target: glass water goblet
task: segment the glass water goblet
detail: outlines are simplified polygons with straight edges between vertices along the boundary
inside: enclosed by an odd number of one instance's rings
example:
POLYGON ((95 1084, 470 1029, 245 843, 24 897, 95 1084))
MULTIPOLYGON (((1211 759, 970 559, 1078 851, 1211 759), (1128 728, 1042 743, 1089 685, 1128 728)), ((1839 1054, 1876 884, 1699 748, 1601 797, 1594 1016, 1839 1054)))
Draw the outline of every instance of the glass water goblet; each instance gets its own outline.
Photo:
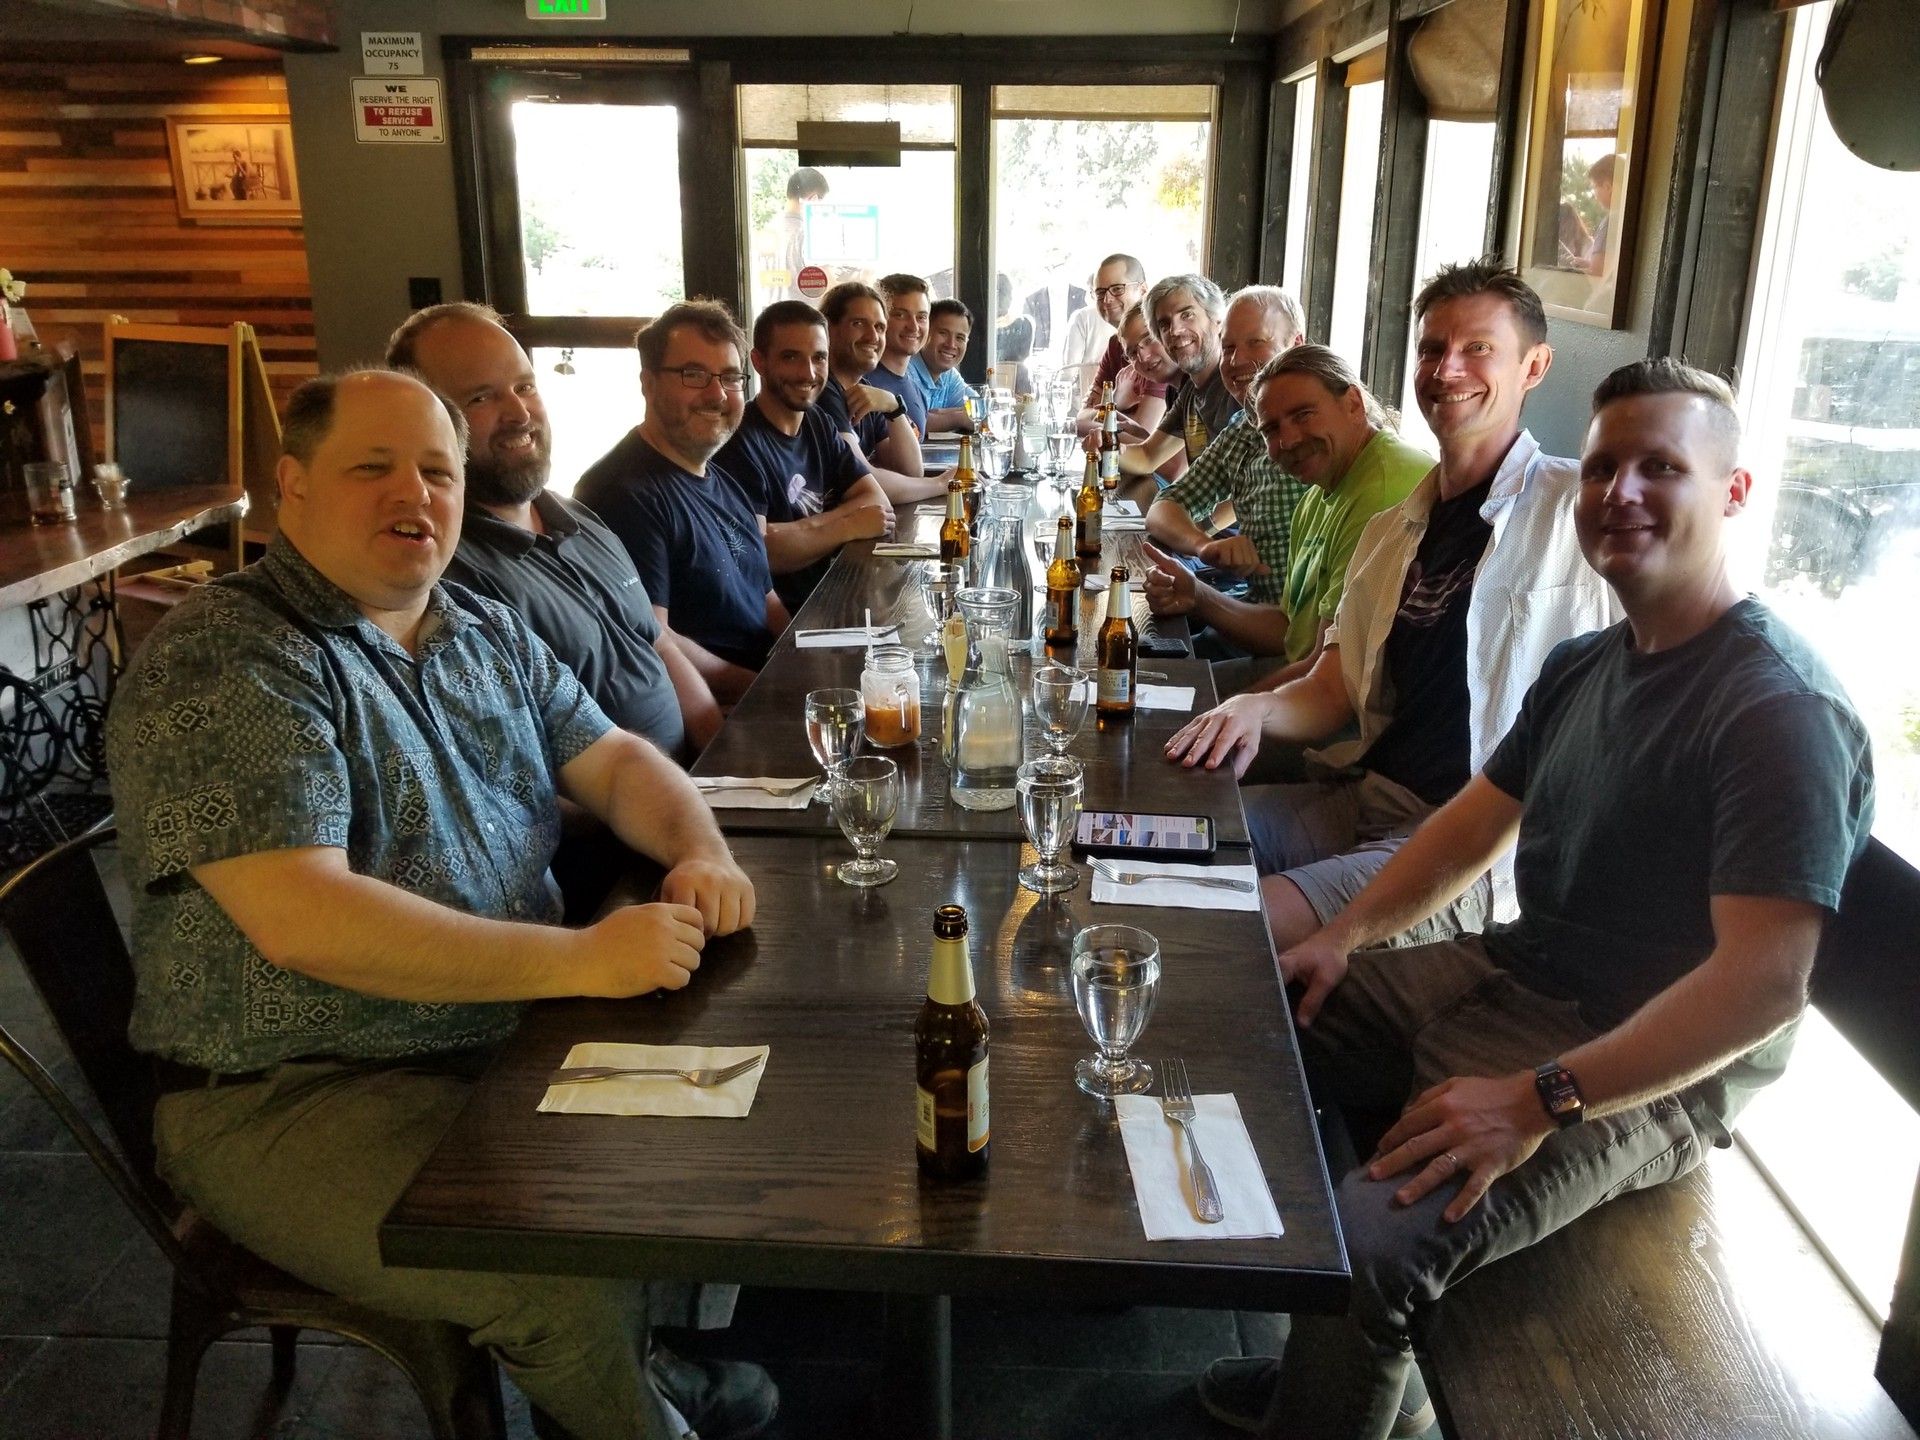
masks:
POLYGON ((1158 940, 1143 929, 1122 925, 1094 925, 1080 931, 1073 940, 1071 955, 1072 985, 1077 1011, 1100 1053, 1076 1062, 1075 1082, 1084 1092, 1104 1099, 1144 1091, 1154 1082, 1151 1066, 1127 1056, 1151 1017, 1162 969, 1158 940))
POLYGON ((832 801, 834 816, 844 836, 854 846, 855 858, 836 867, 840 882, 862 888, 883 885, 897 876, 898 863, 877 857, 876 850, 891 830, 897 816, 901 790, 898 764, 884 757, 863 755, 839 763, 831 774, 836 787, 832 801))
POLYGON ((805 723, 809 747, 825 775, 822 797, 831 803, 836 789, 835 768, 852 757, 864 736, 864 706, 861 692, 855 689, 833 688, 812 691, 805 698, 805 723))
POLYGON ((1047 440, 1050 471, 1054 477, 1067 476, 1069 463, 1074 453, 1079 447, 1079 437, 1072 428, 1061 430, 1056 429, 1049 434, 1047 440))
POLYGON ((940 653, 942 632, 946 621, 955 611, 958 590, 967 583, 965 566, 959 563, 934 561, 923 564, 919 576, 923 599, 930 618, 930 629, 921 642, 921 652, 930 657, 940 653))
POLYGON ((1023 762, 1017 771, 1016 792, 1024 830, 1037 855, 1036 863, 1019 871, 1019 882, 1024 888, 1042 895, 1060 893, 1077 888, 1079 871, 1064 860, 1081 806, 1084 780, 1079 762, 1053 755, 1023 762))
POLYGON ((1064 756, 1085 724, 1091 699, 1087 674, 1076 669, 1056 664, 1049 664, 1036 670, 1032 680, 1034 712, 1041 728, 1042 739, 1054 756, 1064 756))

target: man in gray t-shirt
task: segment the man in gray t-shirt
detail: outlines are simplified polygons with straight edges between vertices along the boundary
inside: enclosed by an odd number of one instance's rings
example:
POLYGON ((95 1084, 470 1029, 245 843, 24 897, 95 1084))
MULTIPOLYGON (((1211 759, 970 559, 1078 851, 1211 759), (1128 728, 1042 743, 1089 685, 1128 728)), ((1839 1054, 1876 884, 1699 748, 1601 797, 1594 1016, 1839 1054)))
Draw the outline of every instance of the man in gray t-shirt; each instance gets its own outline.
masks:
POLYGON ((1420 1420, 1407 1395, 1412 1314, 1467 1274, 1575 1220, 1608 1197, 1682 1176, 1719 1144, 1750 1091, 1778 1074, 1802 1009, 1819 938, 1871 829, 1874 784, 1866 730, 1838 684, 1804 642, 1728 579, 1721 529, 1745 504, 1753 478, 1737 464, 1739 425, 1725 382, 1668 359, 1616 370, 1596 391, 1574 512, 1583 557, 1617 594, 1628 619, 1556 647, 1485 768, 1417 830, 1341 914, 1279 958, 1286 980, 1301 986, 1302 1049, 1316 1101, 1397 1114, 1369 1161, 1341 1179, 1335 1196, 1356 1282, 1348 1315, 1295 1317, 1282 1360, 1219 1360, 1200 1383, 1211 1412, 1269 1436, 1334 1435, 1379 1440, 1420 1420), (1367 950, 1441 908, 1516 841, 1517 921, 1440 944, 1367 950))

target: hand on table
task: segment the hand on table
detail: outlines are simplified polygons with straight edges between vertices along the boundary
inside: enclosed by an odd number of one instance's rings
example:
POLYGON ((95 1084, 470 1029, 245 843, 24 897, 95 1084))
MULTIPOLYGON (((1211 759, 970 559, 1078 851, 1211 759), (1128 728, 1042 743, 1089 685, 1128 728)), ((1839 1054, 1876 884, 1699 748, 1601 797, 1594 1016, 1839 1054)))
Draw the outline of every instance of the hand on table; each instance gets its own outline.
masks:
POLYGON ((1197 557, 1211 567, 1241 577, 1270 574, 1269 566, 1261 562, 1252 540, 1243 535, 1218 537, 1203 544, 1196 553, 1197 557))
POLYGON ((1143 541, 1142 550, 1151 563, 1143 578, 1143 590, 1152 613, 1157 616, 1190 614, 1195 608, 1197 583, 1194 575, 1187 567, 1152 544, 1143 541))
POLYGON ((696 911, 705 937, 725 936, 750 926, 755 915, 756 899, 752 881, 730 856, 719 858, 702 858, 683 861, 668 872, 660 886, 660 901, 696 911))
POLYGON ((1260 746, 1262 735, 1261 721, 1265 696, 1244 693, 1232 697, 1189 722, 1168 741, 1165 756, 1190 768, 1200 764, 1211 770, 1229 762, 1236 778, 1243 777, 1260 746))
POLYGON ((574 932, 582 948, 580 994, 622 999, 656 990, 684 988, 699 965, 705 938, 700 910, 684 904, 658 903, 617 907, 590 927, 574 932))
POLYGON ((864 504, 845 509, 845 535, 847 539, 876 539, 892 534, 894 518, 890 510, 884 509, 880 505, 864 504))
POLYGON ((1416 1097, 1382 1139, 1367 1172, 1378 1181, 1418 1169, 1394 1194, 1396 1204, 1411 1205, 1449 1179, 1466 1176, 1458 1194, 1442 1213, 1450 1224, 1465 1217, 1498 1178, 1524 1164, 1554 1127, 1540 1105, 1532 1073, 1496 1078, 1449 1078, 1416 1097))

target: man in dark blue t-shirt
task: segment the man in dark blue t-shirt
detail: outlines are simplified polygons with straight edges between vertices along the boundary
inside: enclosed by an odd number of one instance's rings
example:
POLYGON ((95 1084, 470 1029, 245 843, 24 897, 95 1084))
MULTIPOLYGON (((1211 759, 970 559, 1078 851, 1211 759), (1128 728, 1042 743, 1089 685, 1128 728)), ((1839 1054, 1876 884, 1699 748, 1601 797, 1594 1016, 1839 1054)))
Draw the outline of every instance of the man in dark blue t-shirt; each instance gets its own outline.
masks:
POLYGON ((675 304, 637 338, 646 418, 585 473, 575 492, 626 545, 662 623, 675 636, 723 705, 739 699, 791 617, 774 592, 759 520, 740 485, 712 460, 738 427, 744 408, 746 338, 723 305, 708 300, 675 304))
POLYGON ((829 374, 818 403, 836 426, 861 451, 890 502, 896 506, 945 495, 946 476, 926 476, 919 441, 908 415, 906 401, 898 394, 863 382, 879 362, 884 347, 886 328, 885 305, 878 291, 860 282, 844 282, 827 290, 819 306, 828 327, 829 374))
POLYGON ((882 277, 877 286, 886 307, 884 342, 879 360, 863 379, 865 384, 881 388, 899 397, 906 406, 906 413, 918 440, 924 443, 928 430, 928 410, 924 392, 911 368, 927 338, 930 320, 929 285, 922 277, 901 273, 882 277))
POLYGON ((791 612, 810 594, 840 546, 850 540, 876 538, 890 531, 894 513, 866 461, 817 405, 829 369, 825 320, 805 302, 781 301, 767 307, 755 321, 751 362, 761 384, 738 429, 715 460, 742 487, 749 505, 761 519, 767 555, 777 591, 791 612))

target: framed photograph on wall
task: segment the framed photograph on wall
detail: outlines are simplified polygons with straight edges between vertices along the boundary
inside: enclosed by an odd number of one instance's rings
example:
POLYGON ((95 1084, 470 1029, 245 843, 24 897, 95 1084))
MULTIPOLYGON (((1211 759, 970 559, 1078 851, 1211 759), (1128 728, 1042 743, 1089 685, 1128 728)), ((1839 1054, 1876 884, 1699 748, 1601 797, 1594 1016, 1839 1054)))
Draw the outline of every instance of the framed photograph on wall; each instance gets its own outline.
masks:
POLYGON ((1521 213, 1520 266, 1552 315, 1609 329, 1624 324, 1650 117, 1653 64, 1662 0, 1546 0, 1541 4, 1521 213))
POLYGON ((289 121, 219 120, 168 117, 167 124, 176 206, 181 219, 206 224, 298 226, 301 222, 301 204, 289 121))

